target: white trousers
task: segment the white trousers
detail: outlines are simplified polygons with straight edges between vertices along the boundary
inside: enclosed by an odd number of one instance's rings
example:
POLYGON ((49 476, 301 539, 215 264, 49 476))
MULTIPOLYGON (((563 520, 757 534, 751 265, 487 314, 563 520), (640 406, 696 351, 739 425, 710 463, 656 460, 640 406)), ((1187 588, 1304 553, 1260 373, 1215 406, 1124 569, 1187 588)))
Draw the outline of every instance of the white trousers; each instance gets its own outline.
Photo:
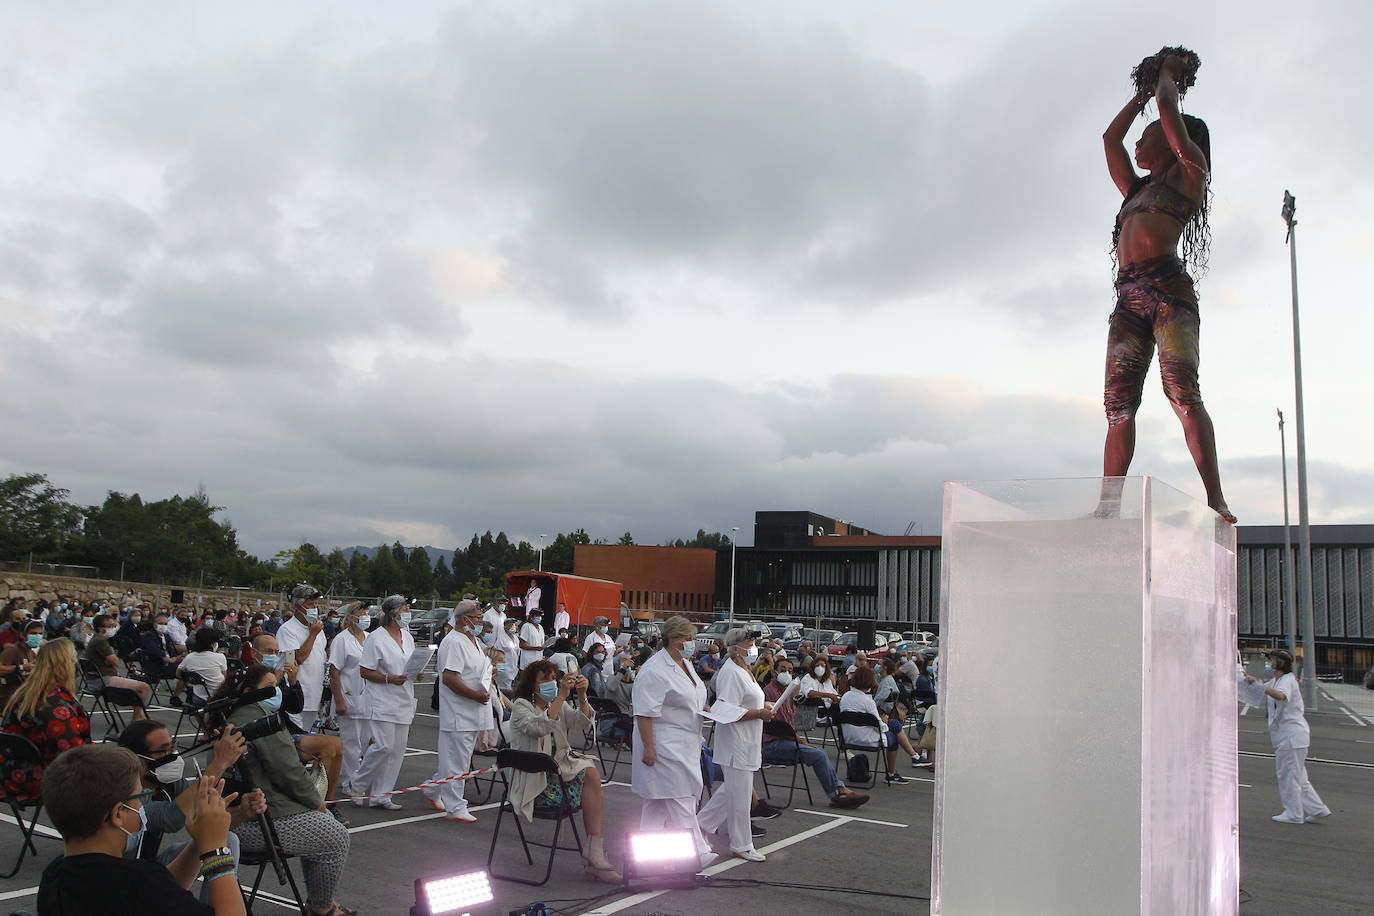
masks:
MULTIPOLYGON (((437 769, 431 780, 441 779, 469 771, 473 752, 479 731, 439 731, 438 736, 438 760, 437 769)), ((467 781, 454 780, 424 791, 426 796, 442 805, 447 815, 452 816, 466 812, 468 807, 464 792, 467 781)))
POLYGON ((725 765, 720 765, 724 775, 724 783, 711 797, 698 814, 698 821, 701 831, 714 832, 723 824, 727 827, 731 852, 741 852, 754 849, 751 832, 750 813, 753 786, 754 770, 739 769, 725 765))
POLYGON ((696 797, 676 798, 649 798, 643 800, 641 819, 641 829, 648 831, 659 831, 667 829, 682 829, 691 832, 699 855, 711 852, 711 848, 702 835, 699 828, 696 810, 696 797))
POLYGON ((1328 809, 1313 788, 1308 780, 1305 764, 1308 748, 1275 749, 1276 769, 1280 797, 1286 815, 1297 818, 1326 813, 1328 809))
MULTIPOLYGON (((380 796, 394 789, 402 767, 408 736, 409 724, 372 720, 368 730, 371 743, 366 747, 356 776, 355 793, 371 796, 380 796)), ((369 798, 369 805, 379 805, 388 800, 380 797, 369 798)))
POLYGON ((341 766, 340 783, 351 788, 355 783, 363 754, 369 739, 369 720, 346 716, 338 716, 338 724, 340 737, 343 744, 343 758, 341 766))

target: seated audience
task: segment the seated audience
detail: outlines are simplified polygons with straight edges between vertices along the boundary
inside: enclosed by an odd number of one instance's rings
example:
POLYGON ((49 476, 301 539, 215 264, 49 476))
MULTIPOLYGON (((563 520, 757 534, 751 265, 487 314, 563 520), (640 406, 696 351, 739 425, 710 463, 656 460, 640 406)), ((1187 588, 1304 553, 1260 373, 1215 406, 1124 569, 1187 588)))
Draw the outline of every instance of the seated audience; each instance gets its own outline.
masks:
POLYGON ((38 650, 31 672, 5 703, 0 720, 0 730, 26 738, 35 744, 40 752, 41 761, 31 766, 7 765, 3 767, 4 786, 7 794, 17 799, 39 799, 44 768, 64 751, 90 742, 90 725, 88 716, 76 700, 76 656, 71 640, 60 638, 46 643, 38 650))
MULTIPOLYGON (((793 763, 798 753, 803 764, 811 767, 830 801, 831 807, 854 808, 867 802, 870 796, 849 789, 843 785, 825 752, 813 746, 800 734, 795 742, 769 735, 766 730, 763 735, 762 758, 765 763, 793 763)), ((775 663, 774 676, 764 687, 764 698, 770 702, 776 702, 793 680, 793 665, 788 659, 780 659, 775 663)), ((794 701, 790 699, 785 703, 773 708, 774 720, 792 725, 795 708, 794 701)))
POLYGON ((44 625, 42 621, 32 620, 25 622, 21 630, 22 638, 8 644, 0 652, 0 708, 5 703, 20 684, 31 668, 38 649, 42 643, 44 635, 44 625))
MULTIPOLYGON (((145 681, 118 676, 118 655, 113 643, 119 632, 113 616, 101 614, 96 617, 93 625, 95 634, 87 645, 84 657, 94 664, 101 676, 105 686, 131 689, 138 693, 143 703, 147 703, 151 696, 151 686, 145 681)), ((132 717, 136 720, 146 718, 143 707, 133 707, 132 717)))
POLYGON ((196 631, 192 639, 193 650, 178 667, 178 674, 183 676, 188 673, 199 674, 205 681, 205 687, 191 687, 189 691, 202 700, 206 700, 220 688, 227 671, 227 658, 217 650, 221 635, 215 628, 203 628, 196 631))
POLYGON ((900 745, 910 756, 915 766, 918 762, 915 751, 902 728, 902 723, 893 718, 887 718, 880 713, 872 695, 877 689, 877 679, 872 667, 858 666, 850 679, 849 688, 841 699, 840 712, 858 712, 871 714, 881 723, 886 722, 886 728, 847 725, 843 725, 843 736, 846 743, 865 748, 882 748, 885 765, 885 779, 888 784, 905 784, 911 781, 896 772, 896 748, 900 745))
MULTIPOLYGON (((164 614, 159 614, 149 620, 145 615, 140 625, 139 648, 143 651, 141 662, 144 673, 150 680, 157 681, 174 675, 178 666, 185 656, 177 652, 168 635, 168 617, 164 614)), ((172 705, 179 705, 181 692, 185 685, 179 680, 173 688, 172 705)))

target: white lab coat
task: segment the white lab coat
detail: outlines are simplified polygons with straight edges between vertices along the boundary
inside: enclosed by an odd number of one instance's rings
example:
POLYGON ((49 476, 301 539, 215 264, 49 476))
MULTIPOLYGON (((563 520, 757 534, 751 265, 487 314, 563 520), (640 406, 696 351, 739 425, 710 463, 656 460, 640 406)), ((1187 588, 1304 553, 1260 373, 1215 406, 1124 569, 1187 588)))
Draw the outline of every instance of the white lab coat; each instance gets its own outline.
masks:
POLYGON ((507 621, 506 615, 496 607, 486 609, 482 616, 483 622, 491 624, 497 633, 501 633, 507 621))
POLYGON ((570 614, 565 610, 560 609, 555 613, 554 624, 554 634, 564 630, 570 630, 571 621, 570 614))
POLYGON ((367 700, 359 667, 364 644, 350 630, 345 630, 336 636, 330 647, 328 659, 330 665, 340 671, 340 689, 344 696, 348 709, 347 717, 355 719, 363 720, 369 718, 367 700))
POLYGON ((664 650, 657 651, 640 669, 633 687, 634 716, 652 718, 656 761, 653 766, 644 765, 642 758, 642 744, 637 740, 633 757, 632 790, 643 799, 696 798, 702 790, 700 759, 702 714, 707 702, 706 687, 687 663, 686 671, 664 650))
POLYGON ((441 682, 439 690, 440 704, 440 731, 483 731, 492 728, 493 720, 490 702, 479 703, 455 692, 442 682, 443 672, 452 670, 467 688, 484 690, 490 695, 493 691, 493 666, 482 650, 465 634, 455 630, 446 635, 439 646, 437 668, 441 682))
POLYGON ((527 621, 522 626, 519 632, 519 640, 529 645, 542 647, 534 650, 519 649, 519 667, 522 669, 533 662, 544 658, 542 648, 545 641, 545 634, 542 626, 527 621))
MULTIPOLYGON (((304 662, 298 662, 296 679, 303 691, 304 705, 302 712, 289 717, 300 729, 308 731, 313 727, 322 698, 327 656, 326 647, 327 639, 322 630, 316 637, 309 654, 304 662)), ((308 625, 292 617, 281 625, 276 635, 282 663, 278 670, 284 665, 288 652, 294 657, 295 651, 304 646, 310 636, 308 625)))
POLYGON ((508 636, 502 629, 497 635, 497 639, 493 648, 500 648, 504 653, 504 663, 506 670, 504 675, 498 674, 496 678, 498 687, 503 690, 510 690, 515 675, 518 671, 520 666, 520 653, 517 637, 508 636))
POLYGON ((525 597, 524 604, 527 616, 531 612, 539 608, 539 603, 542 592, 538 585, 528 590, 525 597))
MULTIPOLYGON (((360 666, 388 675, 404 675, 407 662, 415 648, 413 638, 408 629, 401 629, 401 640, 399 644, 386 627, 381 627, 368 634, 360 659, 360 666)), ((414 678, 408 678, 403 684, 382 684, 366 680, 364 691, 373 721, 409 725, 413 720, 415 709, 414 678)))
POLYGON ((607 634, 603 634, 594 629, 585 639, 582 647, 584 654, 589 654, 593 645, 599 644, 606 648, 608 658, 613 656, 615 651, 615 640, 607 634))
MULTIPOLYGON (((714 732, 713 760, 718 764, 744 770, 760 769, 763 720, 753 719, 748 721, 717 722, 714 732)), ((750 672, 732 659, 722 666, 712 680, 716 698, 713 710, 724 704, 741 707, 746 710, 762 708, 765 694, 750 672)))

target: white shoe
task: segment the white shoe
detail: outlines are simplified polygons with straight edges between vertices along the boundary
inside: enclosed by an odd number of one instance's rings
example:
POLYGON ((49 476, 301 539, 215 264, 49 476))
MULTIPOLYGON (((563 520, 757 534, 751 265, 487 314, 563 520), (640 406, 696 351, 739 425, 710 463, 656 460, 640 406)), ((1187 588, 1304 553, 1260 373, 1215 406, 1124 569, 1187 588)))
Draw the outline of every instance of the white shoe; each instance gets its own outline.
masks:
POLYGON ((1308 823, 1315 823, 1331 815, 1331 811, 1329 808, 1324 811, 1319 813, 1310 814, 1305 817, 1305 821, 1308 823))
POLYGON ((462 823, 476 823, 478 819, 468 811, 464 810, 455 814, 446 814, 444 819, 451 821, 462 823))
POLYGON ((1293 824, 1300 824, 1305 823, 1303 819, 1290 816, 1287 812, 1278 815, 1272 816, 1272 820, 1280 823, 1293 824))
POLYGON ((403 807, 399 804, 393 801, 388 800, 373 805, 372 807, 384 810, 393 811, 403 810, 403 807))
POLYGON ((700 869, 705 869, 720 859, 720 855, 714 852, 699 853, 700 869))
POLYGON ((751 848, 743 851, 731 851, 734 856, 753 862, 762 862, 766 861, 766 856, 755 849, 751 848))

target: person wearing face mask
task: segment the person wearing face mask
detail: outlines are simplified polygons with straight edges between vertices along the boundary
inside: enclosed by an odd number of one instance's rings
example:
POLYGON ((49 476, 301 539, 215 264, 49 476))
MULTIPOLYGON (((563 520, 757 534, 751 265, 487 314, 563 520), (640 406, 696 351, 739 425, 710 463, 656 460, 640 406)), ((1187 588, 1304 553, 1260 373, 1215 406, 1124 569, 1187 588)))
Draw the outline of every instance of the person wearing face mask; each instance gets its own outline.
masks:
MULTIPOLYGON (((186 777, 185 759, 179 756, 167 728, 152 720, 145 720, 127 727, 119 737, 118 744, 134 753, 144 764, 142 787, 153 794, 144 803, 146 831, 139 840, 126 846, 125 857, 160 861, 182 885, 189 888, 196 875, 195 844, 181 841, 163 846, 165 838, 186 828, 186 814, 197 788, 197 779, 186 777)), ((246 748, 246 741, 229 724, 213 746, 213 754, 202 775, 217 784, 246 748)), ((239 840, 232 827, 266 810, 266 798, 259 789, 226 800, 231 806, 231 828, 226 845, 234 861, 239 859, 239 840)), ((201 889, 201 900, 208 900, 208 884, 201 889)))
MULTIPOLYGON (((565 673, 548 661, 541 660, 521 671, 514 688, 514 699, 509 727, 510 742, 513 749, 550 755, 557 761, 559 773, 570 797, 566 800, 575 808, 581 806, 588 843, 583 858, 585 875, 590 879, 618 885, 623 879, 606 856, 604 845, 604 795, 595 759, 572 750, 569 735, 583 735, 593 724, 586 699, 588 686, 586 680, 576 673, 565 673), (576 694, 581 704, 576 708, 567 701, 576 694)), ((510 782, 510 802, 517 814, 532 822, 536 807, 557 807, 563 802, 561 781, 552 774, 534 774, 515 771, 510 782)))
MULTIPOLYGON (((409 630, 409 598, 392 594, 381 603, 383 625, 368 634, 360 660, 360 674, 366 683, 364 687, 371 717, 369 729, 370 744, 365 750, 353 787, 356 794, 366 795, 372 806, 394 811, 402 807, 388 795, 395 787, 404 757, 410 726, 416 710, 413 678, 405 673, 407 663, 415 649, 414 640, 409 630)), ((355 800, 355 805, 362 806, 363 800, 355 800)))
POLYGON ((147 718, 142 706, 147 704, 151 696, 151 686, 145 681, 119 676, 117 654, 113 644, 118 637, 119 630, 114 616, 98 614, 93 623, 94 635, 87 645, 84 656, 100 673, 104 685, 133 690, 141 696, 142 704, 131 709, 134 721, 147 718))
POLYGON ((48 769, 43 784, 46 811, 64 842, 64 854, 45 868, 38 888, 37 909, 52 916, 99 913, 103 916, 137 916, 154 913, 164 916, 242 916, 245 912, 244 900, 234 876, 234 859, 226 851, 231 816, 217 784, 208 778, 197 781, 187 802, 186 828, 192 839, 180 865, 189 875, 176 876, 160 863, 122 856, 130 838, 143 834, 149 790, 142 788, 143 765, 131 751, 111 744, 78 747, 65 754, 48 769), (198 876, 205 881, 205 902, 199 901, 186 889, 198 876))
POLYGON ((1304 716, 1304 705, 1299 682, 1293 671, 1294 657, 1285 648, 1269 652, 1265 671, 1272 676, 1263 682, 1247 673, 1239 687, 1241 699, 1251 705, 1266 704, 1271 742, 1275 750, 1275 762, 1280 798, 1285 810, 1270 819, 1287 824, 1313 823, 1329 816, 1331 812, 1309 782, 1305 764, 1310 743, 1310 728, 1304 716))
POLYGON ((701 835, 696 814, 696 802, 702 791, 701 754, 702 715, 707 703, 707 689, 683 654, 687 641, 695 637, 696 627, 685 618, 676 615, 665 620, 662 627, 664 648, 652 656, 638 671, 633 690, 633 710, 636 732, 634 742, 636 751, 632 756, 632 790, 643 799, 640 828, 644 830, 681 829, 691 831, 702 868, 718 858, 701 835))
POLYGON ((31 766, 8 764, 0 771, 6 794, 18 800, 38 799, 44 766, 69 748, 90 742, 90 720, 76 699, 76 653, 70 640, 64 638, 44 643, 37 652, 31 673, 7 700, 0 715, 0 731, 18 735, 32 741, 40 751, 41 761, 31 766))
POLYGON ((347 795, 354 795, 353 784, 370 736, 369 724, 370 716, 359 666, 371 619, 370 608, 366 609, 359 602, 345 606, 342 631, 335 638, 329 649, 330 687, 343 750, 340 781, 347 795))
MULTIPOLYGON (((431 782, 469 771, 479 734, 493 727, 493 701, 495 697, 492 663, 486 656, 480 643, 482 624, 477 601, 464 599, 455 608, 455 627, 440 643, 436 668, 440 683, 440 717, 438 743, 438 765, 431 782)), ((478 819, 469 812, 464 792, 465 782, 454 780, 423 790, 431 807, 444 812, 445 819, 458 823, 474 823, 478 819)))
MULTIPOLYGON (((139 646, 143 653, 141 661, 144 674, 155 682, 175 675, 177 668, 185 656, 178 653, 172 645, 168 636, 168 617, 164 614, 159 614, 151 618, 144 616, 140 625, 141 631, 139 646)), ((176 681, 171 698, 171 705, 180 706, 184 682, 176 681)))
MULTIPOLYGON (((826 754, 798 734, 796 741, 781 738, 765 733, 763 737, 762 757, 764 762, 791 765, 799 756, 802 764, 811 767, 824 791, 830 800, 830 806, 840 808, 855 808, 870 800, 867 794, 854 791, 844 786, 826 754)), ((793 664, 788 659, 779 659, 775 664, 773 678, 764 687, 764 698, 775 704, 794 679, 793 664)), ((774 718, 792 725, 795 708, 794 700, 790 699, 782 705, 774 707, 774 718)))
POLYGON ((501 634, 507 622, 506 612, 507 602, 503 596, 498 596, 484 611, 482 617, 483 622, 491 625, 494 633, 501 634))
POLYGON ((595 645, 601 645, 609 658, 615 651, 615 639, 609 632, 609 617, 599 615, 594 618, 592 632, 587 635, 582 644, 583 655, 589 654, 595 645))
POLYGON ((327 654, 324 627, 318 608, 319 591, 307 584, 297 584, 290 593, 291 617, 283 623, 276 634, 277 644, 283 657, 291 654, 297 667, 296 681, 304 693, 304 709, 290 716, 295 728, 307 733, 313 730, 322 699, 327 654))
POLYGON ((814 660, 811 667, 802 678, 797 693, 798 698, 819 705, 818 716, 825 718, 833 718, 830 714, 840 699, 828 659, 819 654, 814 660))
MULTIPOLYGON (((635 677, 635 668, 632 662, 627 661, 619 664, 613 673, 604 677, 605 691, 603 696, 615 704, 617 711, 626 716, 633 716, 633 693, 635 677)), ((609 716, 598 720, 598 739, 629 751, 633 721, 627 721, 609 716)))
POLYGON ((0 652, 0 707, 5 703, 20 684, 31 668, 37 652, 43 641, 44 627, 42 622, 34 620, 27 622, 20 630, 21 638, 5 646, 0 652))
MULTIPOLYGON (((542 613, 536 609, 532 609, 528 612, 527 620, 521 627, 518 634, 520 667, 522 668, 536 661, 543 659, 543 650, 545 638, 545 633, 542 626, 542 613)), ((531 591, 538 592, 537 587, 531 591)))
POLYGON ((515 675, 518 673, 520 652, 519 639, 520 621, 508 618, 502 631, 498 631, 497 638, 493 648, 501 650, 504 655, 505 670, 497 671, 495 679, 498 689, 508 696, 512 688, 515 675))
POLYGON ((754 667, 759 655, 753 631, 737 626, 725 633, 724 642, 729 659, 713 680, 716 699, 711 708, 714 717, 719 714, 714 734, 713 761, 724 773, 723 787, 714 793, 698 814, 700 829, 707 834, 726 827, 732 854, 752 862, 765 862, 765 856, 754 848, 750 822, 753 775, 761 766, 763 722, 773 719, 773 704, 765 700, 763 691, 755 679, 754 667))
MULTIPOLYGON (((900 741, 902 747, 914 758, 914 752, 900 724, 888 719, 886 731, 878 727, 862 726, 846 724, 842 726, 844 741, 857 747, 884 749, 885 779, 887 785, 903 785, 911 781, 896 772, 896 750, 900 741)), ((874 670, 865 666, 857 668, 850 679, 848 688, 841 700, 840 712, 858 712, 870 714, 882 723, 884 719, 873 698, 879 684, 874 670)))
POLYGON ((596 644, 588 651, 586 663, 582 667, 580 673, 587 680, 590 692, 596 697, 604 697, 606 689, 606 660, 608 656, 608 650, 602 645, 596 644))
POLYGON ((204 686, 189 686, 187 691, 193 693, 199 699, 205 700, 219 689, 227 672, 227 658, 217 650, 221 636, 219 632, 212 628, 197 630, 192 640, 193 650, 181 664, 178 669, 178 674, 183 677, 188 674, 197 674, 205 680, 204 686))
POLYGON ((169 640, 176 651, 184 654, 190 644, 186 621, 189 617, 188 612, 180 607, 176 607, 167 622, 168 629, 167 633, 169 640))
POLYGON ((697 670, 703 680, 710 681, 719 670, 723 663, 720 644, 713 641, 699 656, 696 663, 697 670))
MULTIPOLYGON (((330 735, 306 733, 298 729, 292 717, 305 709, 305 696, 298 678, 298 669, 292 655, 282 655, 274 637, 262 634, 253 642, 251 664, 262 665, 278 672, 277 685, 281 688, 282 700, 279 711, 285 718, 286 727, 302 756, 316 761, 324 768, 327 780, 325 799, 335 799, 344 755, 342 738, 330 735)), ((338 818, 338 808, 331 811, 338 818)))
MULTIPOLYGON (((239 765, 245 783, 262 789, 283 850, 301 859, 306 885, 306 911, 314 916, 343 916, 357 912, 335 902, 333 896, 347 860, 350 839, 347 828, 326 810, 325 801, 308 775, 289 732, 278 730, 251 741, 239 765)), ((238 727, 266 716, 279 715, 284 701, 276 673, 263 664, 254 664, 228 677, 214 699, 240 697, 263 688, 275 688, 272 698, 235 706, 228 715, 228 721, 238 727)), ((250 818, 234 827, 245 850, 265 850, 266 842, 259 821, 250 818)))

